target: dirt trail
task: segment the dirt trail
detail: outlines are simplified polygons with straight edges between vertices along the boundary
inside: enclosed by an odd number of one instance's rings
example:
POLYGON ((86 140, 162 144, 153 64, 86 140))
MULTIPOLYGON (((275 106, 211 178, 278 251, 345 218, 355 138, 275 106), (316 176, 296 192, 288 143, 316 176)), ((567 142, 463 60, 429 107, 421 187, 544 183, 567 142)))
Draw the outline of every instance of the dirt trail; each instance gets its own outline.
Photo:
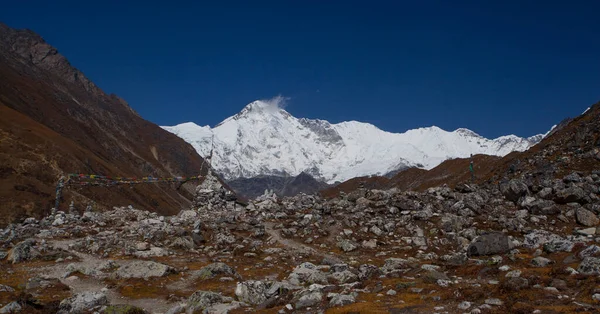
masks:
POLYGON ((270 222, 264 222, 265 230, 269 235, 272 239, 278 242, 284 246, 301 252, 305 254, 310 254, 333 259, 341 259, 340 257, 327 253, 325 253, 307 245, 303 244, 291 239, 287 239, 282 237, 278 231, 274 229, 274 223, 270 222))

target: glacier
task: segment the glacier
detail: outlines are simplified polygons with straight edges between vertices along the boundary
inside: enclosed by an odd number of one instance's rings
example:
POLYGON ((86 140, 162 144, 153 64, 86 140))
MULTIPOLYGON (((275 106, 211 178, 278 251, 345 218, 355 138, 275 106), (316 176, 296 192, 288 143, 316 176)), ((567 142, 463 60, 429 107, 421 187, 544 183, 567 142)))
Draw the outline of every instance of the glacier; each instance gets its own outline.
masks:
POLYGON ((400 133, 386 132, 369 123, 350 121, 333 124, 324 120, 293 117, 275 102, 258 100, 248 104, 237 114, 224 120, 213 128, 189 122, 173 126, 162 126, 166 130, 173 133, 192 145, 201 156, 208 156, 213 148, 212 167, 227 180, 255 177, 261 175, 295 176, 303 172, 328 183, 342 182, 355 177, 374 175, 382 175, 408 167, 431 169, 447 159, 468 157, 472 154, 482 154, 503 156, 515 151, 524 151, 544 138, 542 134, 526 138, 511 135, 490 139, 485 138, 470 130, 462 128, 450 132, 434 126, 415 129, 400 133))

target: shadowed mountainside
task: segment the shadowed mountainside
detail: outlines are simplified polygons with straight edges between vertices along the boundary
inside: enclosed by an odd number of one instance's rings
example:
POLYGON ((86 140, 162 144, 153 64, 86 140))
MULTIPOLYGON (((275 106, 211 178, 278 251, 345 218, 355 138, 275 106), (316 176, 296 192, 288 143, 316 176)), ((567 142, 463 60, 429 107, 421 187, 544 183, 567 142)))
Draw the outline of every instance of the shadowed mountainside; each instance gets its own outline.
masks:
MULTIPOLYGON (((54 201, 55 186, 60 175, 73 172, 80 173, 135 177, 149 176, 162 177, 199 175, 204 161, 191 146, 176 136, 143 119, 116 95, 107 95, 76 69, 53 47, 49 45, 38 35, 28 30, 16 30, 0 23, 0 123, 0 225, 27 216, 39 216, 50 210, 54 201)), ((180 187, 176 182, 130 186, 65 188, 62 209, 73 199, 79 204, 94 201, 97 207, 132 204, 149 210, 172 214, 188 206, 195 184, 187 183, 180 187)))

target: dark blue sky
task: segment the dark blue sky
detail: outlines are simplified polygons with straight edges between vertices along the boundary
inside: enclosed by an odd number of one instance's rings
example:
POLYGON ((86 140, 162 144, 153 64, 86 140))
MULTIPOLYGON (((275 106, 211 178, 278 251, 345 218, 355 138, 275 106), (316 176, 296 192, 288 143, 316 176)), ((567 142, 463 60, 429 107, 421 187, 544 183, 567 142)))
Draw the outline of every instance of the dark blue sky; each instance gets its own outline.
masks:
POLYGON ((40 34, 105 91, 118 94, 145 118, 161 125, 171 125, 187 121, 213 125, 238 112, 248 102, 281 94, 291 98, 286 109, 295 116, 326 119, 332 122, 355 120, 370 122, 387 131, 398 132, 417 127, 436 125, 448 130, 467 127, 489 138, 510 133, 525 136, 543 132, 567 116, 575 116, 600 99, 600 1, 314 1, 219 1, 211 4, 207 1, 143 1, 28 1, 3 2, 0 12, 0 21, 17 28, 29 28, 40 34))

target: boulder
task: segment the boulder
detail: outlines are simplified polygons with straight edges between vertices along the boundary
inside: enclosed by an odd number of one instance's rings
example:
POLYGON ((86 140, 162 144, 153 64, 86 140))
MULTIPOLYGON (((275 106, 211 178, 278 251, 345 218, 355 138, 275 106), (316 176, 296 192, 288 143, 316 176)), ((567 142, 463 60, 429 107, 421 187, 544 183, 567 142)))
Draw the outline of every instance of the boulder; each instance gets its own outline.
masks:
POLYGON ((162 264, 151 261, 135 261, 122 265, 114 274, 119 278, 142 278, 146 279, 152 277, 162 277, 167 275, 173 272, 175 270, 173 268, 167 265, 162 264))
POLYGON ((33 248, 36 242, 34 239, 28 239, 18 243, 9 251, 8 256, 8 260, 14 264, 29 260, 33 258, 39 254, 33 248))
POLYGON ((356 250, 358 247, 358 245, 351 241, 346 239, 343 239, 337 243, 337 246, 342 250, 345 252, 350 252, 356 250))
POLYGON ((581 203, 585 203, 586 192, 582 189, 576 186, 574 186, 564 189, 560 189, 556 191, 554 201, 560 204, 565 204, 573 202, 581 203))
POLYGON ((266 292, 269 287, 269 285, 261 281, 249 280, 251 281, 238 282, 235 290, 235 294, 239 301, 255 305, 259 305, 267 300, 266 292))
POLYGON ((584 275, 600 275, 600 258, 592 257, 585 257, 585 258, 580 264, 577 269, 578 272, 584 275))
POLYGON ((58 314, 73 314, 93 312, 94 308, 108 304, 108 299, 104 293, 96 292, 92 292, 88 291, 73 296, 60 302, 58 314))
POLYGON ((209 291, 204 291, 200 290, 195 292, 189 297, 187 302, 188 306, 188 312, 192 313, 201 312, 206 309, 217 304, 233 302, 232 298, 222 296, 221 294, 209 291))
POLYGON ((594 213, 584 208, 580 207, 576 209, 575 213, 576 215, 576 219, 578 223, 587 227, 597 226, 599 222, 600 224, 600 220, 594 213))
POLYGON ((216 262, 218 263, 213 263, 206 266, 196 271, 192 272, 190 276, 192 280, 205 280, 214 278, 218 276, 233 276, 240 277, 234 269, 222 262, 216 262))
POLYGON ((346 305, 355 303, 356 301, 355 297, 352 295, 338 294, 336 294, 330 298, 329 306, 333 307, 340 306, 344 306, 346 305))
POLYGON ((500 233, 495 232, 482 235, 478 237, 471 243, 467 249, 468 256, 480 256, 507 253, 511 248, 511 244, 509 239, 507 235, 500 233))
POLYGON ((22 309, 22 307, 18 302, 14 301, 10 303, 1 308, 0 309, 0 314, 4 314, 21 313, 22 309))
POLYGON ((516 202, 523 196, 527 194, 528 188, 526 184, 519 180, 514 179, 505 183, 501 183, 499 187, 502 194, 506 199, 511 201, 516 202))

